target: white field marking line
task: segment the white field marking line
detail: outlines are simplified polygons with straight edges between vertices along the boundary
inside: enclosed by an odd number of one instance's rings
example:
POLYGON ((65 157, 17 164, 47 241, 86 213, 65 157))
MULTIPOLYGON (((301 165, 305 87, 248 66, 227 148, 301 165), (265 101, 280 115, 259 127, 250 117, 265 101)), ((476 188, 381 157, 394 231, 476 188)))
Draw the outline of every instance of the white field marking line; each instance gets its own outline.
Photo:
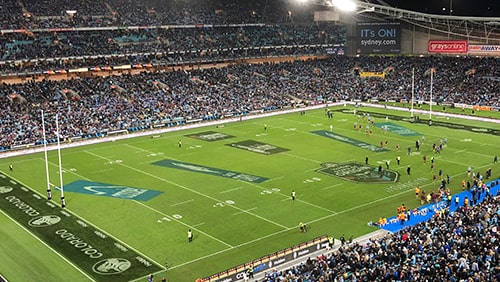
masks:
POLYGON ((17 225, 34 238, 40 242, 46 247, 65 261, 74 268, 81 273, 90 280, 92 281, 96 281, 81 269, 70 261, 64 256, 51 247, 41 239, 29 230, 20 224, 3 211, 1 209, 0 211, 1 213, 8 218, 14 223, 17 225))
MULTIPOLYGON (((125 167, 129 169, 148 176, 164 182, 178 187, 196 194, 212 200, 216 202, 225 202, 223 201, 195 190, 188 187, 163 178, 137 168, 132 167, 123 163, 118 163, 116 164, 125 167)), ((247 212, 248 214, 258 218, 285 229, 289 227, 285 226, 253 213, 247 212)), ((229 207, 233 208, 237 210, 244 211, 244 210, 234 205, 226 205, 229 207)), ((96 157, 100 157, 98 154, 88 151, 83 151, 96 157)), ((107 160, 104 156, 100 158, 107 160)))
MULTIPOLYGON (((244 211, 251 211, 257 209, 257 207, 255 207, 251 208, 244 211)), ((233 216, 238 215, 244 213, 242 212, 237 212, 232 214, 233 216)))
MULTIPOLYGON (((392 136, 383 135, 389 140, 396 140, 399 142, 403 142, 408 143, 408 140, 396 137, 397 134, 393 134, 392 136)), ((308 122, 304 122, 295 120, 292 120, 284 118, 280 118, 280 120, 284 120, 290 122, 305 124, 308 124, 308 122)), ((482 156, 486 156, 490 157, 491 156, 485 154, 469 151, 467 151, 467 153, 474 154, 482 156)), ((335 131, 347 131, 352 132, 352 130, 341 128, 335 128, 335 131)), ((456 149, 447 147, 447 150, 458 150, 456 149)), ((435 135, 427 134, 429 136, 438 137, 440 136, 435 135)), ((425 140, 427 144, 430 144, 432 141, 425 140)), ((448 140, 460 140, 462 139, 453 138, 451 139, 448 140)), ((295 132, 310 133, 298 130, 295 132)), ((482 144, 484 143, 481 143, 472 141, 473 143, 482 144)))
POLYGON ((333 185, 325 187, 325 188, 322 189, 325 190, 329 189, 343 185, 343 183, 340 183, 333 185))
POLYGON ((196 224, 193 225, 191 226, 196 228, 197 227, 205 224, 205 222, 203 222, 196 224))
POLYGON ((233 246, 207 233, 195 228, 193 226, 183 222, 156 209, 146 205, 143 203, 138 201, 132 200, 137 203, 141 205, 146 208, 158 213, 163 216, 169 218, 169 219, 178 223, 194 230, 201 234, 202 234, 226 246, 230 248, 230 249, 234 248, 233 246))
POLYGON ((194 199, 189 199, 191 200, 188 200, 177 203, 170 205, 170 207, 172 207, 184 204, 189 203, 194 201, 194 199))
POLYGON ((290 198, 285 198, 280 201, 282 202, 287 201, 292 199, 290 198))
POLYGON ((317 163, 321 163, 319 164, 323 163, 323 162, 316 160, 311 159, 299 156, 287 153, 281 153, 284 155, 299 159, 307 161, 317 163))
MULTIPOLYGON (((190 227, 188 224, 181 222, 181 221, 167 215, 151 207, 147 206, 140 202, 135 200, 132 200, 132 201, 158 213, 185 226, 190 227)), ((200 230, 196 230, 197 232, 215 240, 227 246, 232 247, 231 245, 224 242, 200 230)), ((89 181, 93 181, 90 179, 80 175, 73 172, 70 172, 80 177, 89 181)), ((143 255, 143 256, 148 258, 148 257, 136 250, 137 253, 143 255)), ((115 238, 118 241, 128 246, 127 244, 115 238)), ((150 260, 160 265, 162 264, 160 264, 151 259, 150 260)), ((52 165, 57 166, 56 164, 48 162, 52 165)))
MULTIPOLYGON (((320 221, 329 217, 330 217, 345 213, 356 209, 370 205, 374 203, 377 203, 384 200, 401 195, 405 193, 411 192, 415 192, 414 191, 413 189, 407 189, 409 190, 402 191, 398 193, 382 198, 369 202, 344 210, 338 212, 338 214, 332 215, 328 215, 324 217, 313 220, 307 223, 312 223, 320 221)), ((424 185, 419 186, 422 187, 426 187, 431 185, 435 185, 435 183, 431 182, 424 185)), ((452 179, 463 174, 460 174, 462 173, 451 176, 452 179)), ((490 165, 486 165, 478 168, 479 169, 481 169, 489 166, 490 165)))
MULTIPOLYGON (((336 212, 332 210, 316 205, 303 200, 297 199, 295 200, 297 201, 313 207, 326 211, 330 213, 335 214, 336 212)), ((264 187, 250 182, 244 182, 252 186, 259 188, 263 190, 267 190, 268 189, 264 187)), ((289 195, 286 195, 280 192, 273 192, 274 194, 278 194, 283 196, 287 198, 291 198, 290 197, 289 195)))
MULTIPOLYGON (((67 170, 63 168, 62 169, 69 173, 73 174, 81 178, 85 179, 89 181, 91 181, 90 179, 77 173, 73 171, 67 170)), ((59 167, 59 165, 55 163, 49 161, 48 164, 53 165, 51 166, 59 167)), ((38 159, 41 160, 45 162, 45 159, 41 158, 38 159)))
POLYGON ((219 192, 219 194, 222 194, 231 192, 236 191, 242 189, 242 187, 237 187, 235 188, 219 192))
MULTIPOLYGON (((360 208, 385 200, 410 192, 414 192, 413 188, 394 194, 392 194, 383 198, 378 199, 374 201, 368 202, 364 204, 341 211, 335 214, 328 215, 306 223, 307 224, 316 222, 332 217, 360 208)), ((235 249, 239 248, 243 246, 257 242, 274 236, 288 231, 293 229, 296 227, 291 227, 286 230, 281 230, 277 232, 272 233, 259 238, 242 243, 234 246, 235 249)), ((195 262, 215 256, 228 251, 228 250, 223 250, 209 254, 205 256, 201 257, 195 259, 175 266, 169 267, 169 269, 173 269, 185 266, 195 262)), ((433 184, 434 183, 429 183, 421 187, 425 187, 433 184)), ((458 174, 452 177, 460 176, 458 174)), ((487 167, 484 166, 480 168, 487 167)))
MULTIPOLYGON (((429 134, 425 135, 427 138, 427 135, 430 136, 437 138, 436 141, 436 143, 439 143, 439 139, 443 139, 443 136, 439 136, 434 134, 429 134)), ((461 139, 462 141, 462 138, 448 138, 448 140, 454 140, 460 142, 461 139)), ((485 144, 473 140, 467 143, 485 144)), ((433 143, 431 139, 431 141, 426 140, 428 139, 426 138, 425 142, 430 145, 431 144, 433 143)), ((474 132, 472 131, 465 130, 463 131, 470 132, 474 132)), ((454 129, 448 128, 452 130, 454 129)), ((475 133, 479 133, 481 132, 477 132, 475 133)))
MULTIPOLYGON (((153 151, 145 149, 128 144, 122 144, 125 146, 135 149, 143 151, 145 153, 154 153, 153 151)), ((173 158, 167 155, 161 155, 163 156, 162 159, 167 158, 177 161, 181 161, 181 160, 173 158)), ((101 159, 106 158, 100 156, 97 158, 101 159)), ((83 151, 87 153, 90 151, 83 151)), ((144 162, 147 163, 152 163, 150 162, 144 162)))
MULTIPOLYGON (((20 163, 32 161, 36 161, 40 159, 39 157, 35 157, 35 158, 24 159, 10 162, 9 163, 15 164, 20 163)), ((6 164, 7 166, 7 163, 6 164)))
POLYGON ((115 170, 112 168, 108 169, 105 169, 101 170, 93 171, 93 173, 100 173, 115 170))
POLYGON ((267 182, 278 180, 285 178, 283 177, 285 176, 281 176, 279 177, 273 178, 266 181, 267 182))
POLYGON ((462 149, 464 150, 459 150, 455 152, 456 154, 461 153, 467 151, 467 149, 462 149))
MULTIPOLYGON (((114 236, 103 228, 98 227, 85 218, 72 211, 67 208, 64 209, 66 210, 80 218, 84 220, 90 225, 99 230, 104 232, 105 233, 110 237, 126 246, 130 249, 134 250, 137 253, 155 263, 162 268, 165 269, 165 268, 162 264, 157 262, 128 244, 114 236)), ((67 171, 70 173, 89 181, 93 181, 92 180, 88 178, 76 173, 72 171, 67 171)), ((47 162, 53 166, 57 166, 59 165, 51 162, 47 162)), ((133 202, 139 203, 138 202, 138 201, 133 200, 133 202)), ((39 194, 41 194, 36 191, 35 192, 39 194)), ((25 183, 19 182, 20 183, 24 184, 25 183)), ((44 159, 40 158, 41 159, 45 161, 44 159)), ((24 185, 28 187, 30 186, 24 185)), ((58 186, 53 185, 56 187, 58 186)))

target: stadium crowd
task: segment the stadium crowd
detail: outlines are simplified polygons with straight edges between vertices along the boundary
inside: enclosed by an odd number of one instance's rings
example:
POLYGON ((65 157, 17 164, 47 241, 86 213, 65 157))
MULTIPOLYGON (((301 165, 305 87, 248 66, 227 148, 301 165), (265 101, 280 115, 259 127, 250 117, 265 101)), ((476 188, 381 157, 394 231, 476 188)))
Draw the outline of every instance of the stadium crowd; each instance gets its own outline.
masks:
MULTIPOLYGON (((329 101, 362 100, 374 99, 379 100, 409 101, 411 97, 411 69, 415 67, 415 99, 419 101, 430 101, 430 84, 427 70, 435 65, 433 100, 440 104, 459 103, 500 107, 499 81, 491 78, 498 77, 498 60, 491 58, 463 58, 441 57, 418 58, 396 57, 367 57, 355 58, 332 55, 329 59, 242 65, 233 65, 223 68, 216 68, 170 71, 145 72, 135 75, 127 74, 104 77, 86 77, 57 81, 47 81, 0 85, 0 132, 1 136, 0 147, 8 149, 16 145, 36 143, 42 141, 40 109, 52 116, 58 113, 61 119, 62 134, 65 138, 99 136, 113 130, 132 130, 145 129, 160 125, 172 126, 188 122, 242 115, 260 111, 277 110, 295 106, 299 103, 318 104, 329 101), (359 77, 359 71, 383 71, 387 73, 385 78, 359 77), (469 68, 475 68, 474 76, 466 72, 469 68)), ((49 141, 55 137, 51 122, 47 129, 49 141)))
POLYGON ((373 238, 365 243, 345 243, 333 252, 313 258, 309 258, 306 262, 282 271, 274 270, 266 273, 263 281, 271 282, 286 281, 396 281, 500 281, 500 263, 499 247, 500 232, 498 225, 500 213, 500 197, 488 196, 485 201, 477 205, 460 207, 457 211, 450 213, 445 209, 437 213, 430 221, 407 227, 401 231, 378 238, 373 238))
MULTIPOLYGON (((154 53, 153 59, 143 58, 142 63, 161 62, 161 56, 168 60, 174 60, 180 56, 185 58, 204 59, 246 57, 255 49, 260 52, 263 48, 268 53, 272 52, 283 55, 289 55, 301 48, 302 53, 309 54, 308 48, 317 45, 345 44, 345 27, 337 25, 309 25, 272 25, 188 28, 150 29, 146 28, 140 29, 100 30, 57 32, 17 33, 5 33, 0 39, 0 60, 8 62, 0 66, 2 72, 10 71, 12 63, 16 66, 14 70, 21 71, 24 66, 15 61, 37 61, 37 68, 45 67, 62 68, 75 67, 78 57, 83 57, 77 66, 88 66, 87 58, 95 56, 106 57, 108 65, 114 65, 111 59, 120 55, 134 54, 138 57, 146 53, 154 53)), ((129 61, 135 64, 138 59, 129 61)), ((323 53, 322 47, 316 47, 323 53)), ((36 65, 32 63, 29 69, 34 70, 31 66, 36 65)))
POLYGON ((0 5, 0 29, 21 29, 83 27, 166 25, 205 24, 217 24, 222 25, 248 23, 258 23, 297 22, 307 20, 311 21, 313 16, 311 8, 308 3, 296 3, 292 1, 269 0, 239 1, 225 0, 205 1, 201 0, 181 1, 170 0, 166 1, 162 0, 137 1, 131 0, 86 0, 76 1, 64 0, 50 1, 4 0, 0 5))
MULTIPOLYGON (((136 131, 161 126, 174 126, 193 121, 201 121, 294 107, 298 104, 318 104, 333 101, 351 100, 410 101, 412 91, 412 69, 415 74, 415 100, 430 101, 430 74, 433 73, 433 101, 446 105, 459 103, 500 108, 500 60, 493 58, 421 57, 359 57, 331 56, 326 59, 230 66, 221 68, 149 72, 108 76, 92 76, 56 81, 47 80, 0 86, 0 152, 21 145, 42 143, 41 111, 45 111, 47 138, 52 143, 55 137, 55 124, 52 119, 58 113, 62 136, 66 139, 99 137, 116 130, 136 131), (360 76, 365 72, 383 73, 385 78, 360 76)), ((259 0, 234 2, 229 0, 206 1, 200 0, 184 1, 86 0, 76 1, 64 0, 50 1, 3 0, 0 6, 0 29, 28 29, 18 33, 3 33, 0 38, 0 73, 6 73, 84 67, 150 63, 164 65, 186 61, 212 61, 253 57, 309 55, 326 55, 323 45, 346 44, 346 27, 333 24, 312 24, 313 11, 296 4, 283 5, 282 1, 259 0), (30 31, 30 29, 100 27, 113 27, 118 26, 158 26, 128 30, 30 31), (201 25, 189 28, 161 28, 160 25, 201 25), (261 26, 245 24, 267 23, 261 26), (203 26, 237 24, 232 26, 203 26)), ((379 239, 372 239, 366 244, 355 243, 343 245, 337 250, 286 270, 266 273, 265 281, 455 281, 463 279, 475 281, 500 281, 498 239, 499 198, 490 198, 480 205, 459 208, 455 213, 441 212, 429 221, 379 239)))

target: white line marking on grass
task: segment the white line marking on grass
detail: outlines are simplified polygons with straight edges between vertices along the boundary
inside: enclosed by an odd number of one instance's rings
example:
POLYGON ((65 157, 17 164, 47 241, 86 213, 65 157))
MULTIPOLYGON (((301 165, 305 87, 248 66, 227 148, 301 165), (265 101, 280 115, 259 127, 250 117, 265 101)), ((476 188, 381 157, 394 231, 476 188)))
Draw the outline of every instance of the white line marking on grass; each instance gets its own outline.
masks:
POLYGON ((188 200, 181 202, 170 205, 170 207, 172 207, 184 204, 189 203, 194 201, 194 199, 189 199, 191 200, 188 200))
MULTIPOLYGON (((107 234, 110 237, 131 249, 132 250, 153 262, 159 266, 163 269, 165 269, 165 265, 164 267, 163 264, 159 263, 148 256, 139 251, 130 245, 121 240, 114 236, 109 232, 104 229, 99 227, 83 217, 72 211, 67 208, 65 208, 65 209, 74 215, 86 221, 87 223, 95 228, 100 230, 107 234)), ((68 172, 76 175, 81 178, 89 181, 93 181, 92 180, 88 178, 76 173, 72 171, 68 172)), ((47 162, 51 165, 53 166, 57 166, 59 165, 51 162, 47 162)), ((46 161, 42 158, 39 159, 45 162, 46 161)), ((30 187, 24 184, 23 184, 24 186, 28 187, 30 187)), ((37 193, 41 195, 39 192, 35 191, 37 193)), ((134 200, 133 200, 133 202, 138 202, 134 200)), ((17 181, 21 184, 22 182, 17 181)))
MULTIPOLYGON (((332 210, 316 205, 305 201, 304 200, 296 199, 296 201, 303 203, 307 205, 321 209, 330 213, 335 214, 336 212, 332 210)), ((258 185, 254 183, 249 182, 245 182, 245 183, 255 187, 257 187, 263 190, 266 190, 266 188, 262 186, 258 185)), ((286 195, 280 192, 275 192, 273 193, 278 194, 288 198, 291 196, 287 195, 286 195)))
MULTIPOLYGON (((211 196, 207 195, 195 190, 188 187, 163 178, 158 176, 134 167, 127 165, 123 163, 119 163, 117 164, 129 169, 148 176, 164 182, 178 187, 196 194, 212 200, 218 202, 223 202, 223 201, 211 196)), ((247 213, 263 220, 269 223, 273 224, 285 229, 289 227, 283 225, 253 213, 247 212, 247 213)), ((106 161, 106 158, 87 150, 83 151, 96 157, 100 157, 106 161)), ((234 205, 229 205, 229 207, 242 211, 242 209, 234 205)))
POLYGON ((222 194, 231 192, 236 191, 242 189, 242 187, 237 187, 235 188, 219 192, 219 194, 222 194))
POLYGON ((267 182, 278 180, 285 178, 283 177, 285 176, 281 176, 279 177, 273 178, 266 181, 267 182))
POLYGON ((54 253, 57 255, 82 274, 90 280, 92 281, 96 281, 90 276, 60 253, 54 249, 41 239, 29 230, 20 224, 3 211, 1 209, 0 211, 1 213, 8 218, 14 223, 17 225, 34 238, 40 242, 54 253))
POLYGON ((443 159, 439 159, 439 161, 448 162, 448 163, 452 163, 464 166, 465 166, 467 165, 462 162, 457 162, 449 160, 443 159))
MULTIPOLYGON (((308 224, 316 222, 332 217, 354 210, 377 203, 384 200, 399 196, 405 193, 411 192, 415 191, 412 189, 408 189, 410 190, 403 191, 399 193, 393 194, 383 198, 354 207, 350 208, 346 210, 340 211, 337 213, 326 216, 312 221, 306 222, 304 223, 308 224)), ((283 230, 266 235, 262 237, 251 240, 238 245, 234 245, 234 249, 240 248, 240 247, 260 241, 291 230, 297 227, 291 227, 286 230, 283 230)), ((173 269, 185 266, 195 262, 215 256, 230 250, 231 249, 226 249, 201 257, 195 259, 175 266, 169 267, 169 269, 173 269)), ((429 183, 421 187, 425 187, 434 183, 429 183)), ((479 168, 480 169, 490 165, 486 165, 479 168)), ((458 174, 452 177, 460 176, 458 174)))
POLYGON ((109 169, 105 169, 101 170, 93 171, 93 173, 101 173, 114 170, 115 169, 111 168, 109 169))
POLYGON ((244 211, 237 212, 232 214, 233 216, 241 214, 245 212, 250 211, 257 209, 257 207, 253 207, 253 208, 248 209, 244 211))
POLYGON ((196 224, 192 225, 192 227, 197 227, 205 224, 205 222, 203 222, 196 224))
POLYGON ((142 206, 168 218, 172 221, 176 221, 176 222, 189 228, 193 229, 197 232, 206 236, 230 248, 234 248, 233 246, 211 235, 193 227, 193 226, 183 222, 158 210, 147 205, 141 202, 133 200, 133 201, 142 206))
POLYGON ((316 168, 312 168, 312 169, 305 170, 305 172, 310 172, 315 171, 319 168, 317 166, 316 168))
POLYGON ((457 154, 467 151, 467 149, 462 149, 464 150, 459 150, 455 152, 457 154))
POLYGON ((316 163, 324 163, 321 161, 315 160, 299 156, 287 153, 281 153, 284 155, 299 159, 308 161, 316 163))
POLYGON ((140 152, 143 152, 150 153, 150 151, 136 146, 134 146, 127 144, 123 144, 123 145, 136 150, 140 152))
POLYGON ((322 189, 325 190, 326 190, 336 187, 343 185, 343 183, 340 183, 333 185, 325 187, 325 188, 322 189))

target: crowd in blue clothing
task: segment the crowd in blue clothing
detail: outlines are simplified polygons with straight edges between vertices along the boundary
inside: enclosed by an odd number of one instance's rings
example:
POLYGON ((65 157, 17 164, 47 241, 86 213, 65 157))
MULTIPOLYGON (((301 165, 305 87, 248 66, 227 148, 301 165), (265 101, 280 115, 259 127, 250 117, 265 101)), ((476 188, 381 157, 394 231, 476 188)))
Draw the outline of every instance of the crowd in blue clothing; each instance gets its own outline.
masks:
MULTIPOLYGON (((30 144, 42 141, 40 110, 53 117, 58 112, 64 138, 95 136, 113 130, 144 129, 166 124, 172 126, 195 120, 217 119, 263 111, 284 109, 296 106, 299 100, 306 104, 317 104, 334 101, 361 99, 409 101, 411 79, 409 66, 416 66, 415 99, 428 102, 430 85, 424 71, 430 65, 439 66, 434 79, 434 101, 441 103, 462 103, 472 105, 500 106, 500 98, 498 94, 499 81, 485 82, 485 77, 494 76, 499 68, 491 68, 499 61, 491 58, 461 58, 441 57, 419 58, 396 57, 382 58, 354 58, 335 55, 329 59, 245 65, 234 65, 223 68, 150 72, 145 72, 135 75, 124 74, 119 76, 74 78, 69 80, 32 82, 9 85, 0 85, 0 146, 5 150, 17 145, 30 144), (368 79, 357 76, 353 69, 358 68, 369 70, 382 69, 393 66, 385 79, 368 79), (476 67, 476 77, 471 77, 463 72, 457 74, 458 69, 476 67)), ((48 121, 49 140, 55 138, 53 122, 48 121)))
POLYGON ((31 33, 5 33, 0 38, 0 61, 5 61, 0 66, 2 72, 19 72, 40 70, 69 69, 77 67, 110 66, 143 63, 165 64, 180 63, 184 61, 209 60, 213 61, 249 57, 258 57, 274 55, 287 56, 308 54, 316 55, 325 53, 324 45, 344 45, 346 39, 344 27, 340 25, 311 23, 300 25, 271 25, 241 26, 173 28, 166 29, 156 28, 54 32, 50 31, 31 33))
POLYGON ((489 194, 482 203, 471 206, 462 206, 451 212, 446 208, 426 221, 413 226, 408 226, 400 231, 389 234, 381 238, 373 238, 365 243, 344 243, 333 252, 313 258, 309 258, 306 262, 282 271, 276 270, 266 273, 264 281, 270 282, 285 281, 309 282, 324 281, 351 281, 458 281, 500 281, 500 258, 499 247, 500 231, 498 225, 500 213, 500 197, 489 194))

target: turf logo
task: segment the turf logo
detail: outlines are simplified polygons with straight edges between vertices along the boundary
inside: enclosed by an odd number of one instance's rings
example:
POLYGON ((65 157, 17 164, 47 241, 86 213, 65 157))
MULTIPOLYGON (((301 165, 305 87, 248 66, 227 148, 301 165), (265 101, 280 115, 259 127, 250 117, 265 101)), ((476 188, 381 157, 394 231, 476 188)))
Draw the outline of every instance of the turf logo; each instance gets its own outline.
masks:
POLYGON ((99 196, 103 196, 124 199, 143 201, 147 201, 161 194, 161 191, 151 190, 126 186, 114 185, 103 183, 87 181, 79 180, 68 184, 64 188, 64 190, 70 192, 74 192, 99 196))
POLYGON ((315 171, 340 178, 346 180, 355 182, 374 183, 385 183, 396 182, 399 176, 398 172, 390 170, 383 170, 379 172, 379 168, 372 166, 364 164, 354 162, 338 163, 327 162, 321 164, 321 168, 319 168, 315 171))
POLYGON ((102 260, 93 265, 93 271, 99 274, 104 275, 112 275, 121 273, 125 271, 131 267, 131 262, 123 258, 107 258, 109 259, 102 260))
POLYGON ((268 155, 289 151, 289 149, 283 148, 276 146, 252 140, 247 140, 239 142, 226 144, 224 145, 248 151, 261 154, 268 155))
POLYGON ((204 132, 186 135, 188 137, 205 141, 209 141, 209 142, 221 140, 235 137, 233 136, 219 132, 211 131, 206 131, 208 132, 204 132))
POLYGON ((416 136, 420 135, 419 133, 412 130, 395 124, 390 122, 383 122, 381 123, 374 123, 375 126, 381 128, 385 127, 388 131, 402 136, 416 136))
POLYGON ((387 149, 378 147, 372 144, 369 144, 349 137, 334 133, 324 130, 318 130, 316 131, 311 131, 311 134, 312 133, 345 143, 364 149, 369 150, 373 152, 383 152, 388 151, 387 149))
POLYGON ((61 219, 59 216, 53 215, 44 215, 46 216, 42 216, 31 219, 28 223, 30 226, 35 227, 45 227, 54 225, 61 221, 61 219))
POLYGON ((182 162, 174 160, 167 159, 160 161, 153 163, 155 165, 178 169, 207 174, 223 177, 230 178, 243 181, 250 182, 260 183, 268 180, 268 178, 232 171, 225 170, 216 168, 208 167, 196 164, 182 162))

